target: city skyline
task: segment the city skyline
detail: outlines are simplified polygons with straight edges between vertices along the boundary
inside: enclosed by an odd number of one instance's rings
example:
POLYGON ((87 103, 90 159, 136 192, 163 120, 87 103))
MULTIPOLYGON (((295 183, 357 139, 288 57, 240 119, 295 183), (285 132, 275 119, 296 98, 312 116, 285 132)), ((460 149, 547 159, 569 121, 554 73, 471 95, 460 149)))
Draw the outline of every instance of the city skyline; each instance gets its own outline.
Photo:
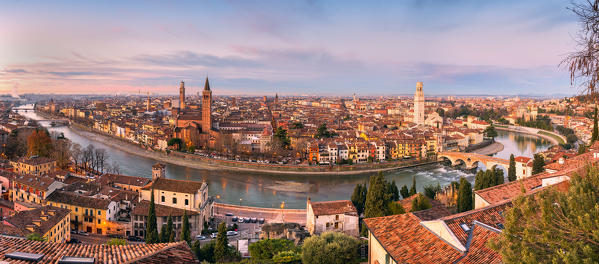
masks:
POLYGON ((568 52, 575 50, 572 36, 577 33, 577 21, 564 1, 481 3, 474 1, 417 1, 368 5, 352 2, 201 2, 160 3, 156 2, 96 3, 15 1, 2 4, 0 34, 8 37, 8 41, 0 43, 3 58, 0 62, 0 93, 31 93, 132 94, 137 93, 176 94, 179 81, 185 81, 188 94, 193 95, 202 90, 204 77, 210 77, 217 95, 261 95, 265 94, 294 95, 377 95, 412 94, 416 80, 427 83, 427 96, 442 95, 533 95, 576 94, 579 90, 571 87, 567 71, 558 68, 558 64, 568 52))

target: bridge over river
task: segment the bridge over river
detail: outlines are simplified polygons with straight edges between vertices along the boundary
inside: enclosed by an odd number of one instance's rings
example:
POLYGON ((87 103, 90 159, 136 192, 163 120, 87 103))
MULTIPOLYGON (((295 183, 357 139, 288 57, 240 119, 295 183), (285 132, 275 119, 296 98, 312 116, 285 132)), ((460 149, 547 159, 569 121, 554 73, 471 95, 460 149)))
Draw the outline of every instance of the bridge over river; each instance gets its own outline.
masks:
POLYGON ((491 169, 495 169, 497 165, 500 165, 507 169, 509 166, 509 160, 504 159, 475 153, 455 152, 442 152, 438 154, 438 159, 442 160, 446 159, 450 161, 452 166, 465 165, 467 169, 472 169, 478 167, 479 163, 484 164, 486 168, 491 169))

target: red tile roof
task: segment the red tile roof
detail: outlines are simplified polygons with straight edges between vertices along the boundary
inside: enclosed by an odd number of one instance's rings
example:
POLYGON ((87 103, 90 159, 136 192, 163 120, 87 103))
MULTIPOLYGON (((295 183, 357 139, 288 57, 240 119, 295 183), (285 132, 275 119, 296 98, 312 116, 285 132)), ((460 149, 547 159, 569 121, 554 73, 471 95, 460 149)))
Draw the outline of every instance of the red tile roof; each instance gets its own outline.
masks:
POLYGON ((496 264, 502 263, 500 255, 495 251, 491 249, 487 246, 487 242, 491 239, 499 236, 500 235, 496 232, 479 224, 475 224, 472 228, 473 228, 471 241, 468 250, 467 255, 455 263, 480 264, 496 264))
POLYGON ((314 215, 325 215, 346 214, 353 214, 357 215, 357 210, 354 206, 352 202, 348 200, 340 200, 336 201, 314 202, 310 202, 314 215))
POLYGON ((482 208, 440 218, 449 228, 463 245, 466 245, 469 233, 460 226, 464 224, 472 229, 474 221, 477 221, 485 224, 497 229, 503 229, 498 224, 503 224, 504 222, 503 212, 509 207, 511 207, 511 202, 506 202, 499 204, 482 208))
POLYGON ((410 212, 405 214, 363 219, 364 222, 371 233, 375 238, 397 263, 450 263, 456 260, 461 256, 460 252, 448 244, 444 242, 420 224, 420 219, 410 212))
POLYGON ((179 180, 171 179, 159 178, 147 185, 142 188, 144 190, 150 190, 153 188, 156 190, 162 190, 176 192, 194 194, 201 190, 202 186, 206 182, 198 181, 179 180))
POLYGON ((526 193, 530 193, 533 189, 541 187, 542 182, 540 177, 545 173, 541 173, 530 177, 515 181, 506 183, 488 188, 480 190, 475 191, 475 194, 483 199, 490 204, 497 204, 516 197, 522 193, 522 187, 524 187, 526 193))
POLYGON ((12 263, 29 263, 31 262, 9 259, 4 255, 15 251, 30 253, 43 254, 44 256, 39 263, 56 263, 62 256, 91 257, 95 258, 96 263, 170 263, 198 263, 186 242, 150 244, 132 244, 121 246, 114 246, 102 244, 76 244, 52 243, 32 241, 16 238, 0 237, 0 261, 6 261, 12 263))

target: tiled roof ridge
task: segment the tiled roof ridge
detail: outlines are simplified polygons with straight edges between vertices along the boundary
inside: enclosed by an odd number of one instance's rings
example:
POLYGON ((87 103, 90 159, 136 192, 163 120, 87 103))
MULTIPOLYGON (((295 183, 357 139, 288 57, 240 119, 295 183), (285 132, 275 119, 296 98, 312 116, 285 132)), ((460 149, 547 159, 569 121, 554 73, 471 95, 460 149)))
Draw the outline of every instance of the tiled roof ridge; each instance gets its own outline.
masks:
POLYGON ((542 176, 546 174, 550 174, 547 172, 542 172, 544 173, 539 173, 526 178, 525 178, 510 182, 507 182, 503 184, 497 185, 483 189, 474 191, 476 193, 481 194, 479 193, 484 193, 493 190, 498 189, 505 186, 512 184, 520 183, 527 180, 539 179, 542 176))
POLYGON ((161 243, 155 243, 158 244, 164 244, 168 245, 158 250, 152 252, 148 254, 134 258, 126 262, 127 263, 133 263, 153 256, 161 253, 165 251, 173 248, 183 244, 184 242, 185 246, 189 247, 186 241, 177 241, 179 242, 161 243))
POLYGON ((443 221, 457 218, 472 214, 481 212, 482 211, 489 210, 500 206, 504 206, 506 204, 511 202, 511 200, 507 200, 498 203, 487 206, 477 209, 467 211, 460 213, 454 214, 447 216, 439 218, 438 220, 443 220, 443 221))

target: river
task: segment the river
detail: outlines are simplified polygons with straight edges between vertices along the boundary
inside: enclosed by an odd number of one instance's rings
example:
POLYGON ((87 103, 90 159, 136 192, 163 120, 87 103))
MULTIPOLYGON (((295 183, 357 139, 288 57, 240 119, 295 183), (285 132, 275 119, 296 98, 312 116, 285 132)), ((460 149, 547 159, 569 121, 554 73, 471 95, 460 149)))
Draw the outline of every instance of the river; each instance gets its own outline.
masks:
MULTIPOLYGON (((350 199, 354 186, 359 183, 367 182, 369 175, 336 175, 326 176, 276 175, 241 172, 227 172, 194 169, 178 165, 166 164, 166 170, 167 178, 179 179, 204 180, 209 184, 209 194, 215 197, 218 202, 242 205, 264 207, 278 207, 284 201, 287 208, 294 209, 305 208, 307 196, 316 201, 350 199)), ((90 144, 97 148, 105 148, 109 156, 109 163, 117 162, 119 166, 121 174, 145 177, 151 177, 151 167, 156 161, 151 159, 130 154, 107 146, 100 142, 79 136, 68 127, 50 127, 48 122, 40 122, 52 132, 62 133, 73 142, 80 144, 83 148, 90 144)), ((441 165, 428 165, 415 168, 405 169, 385 173, 387 180, 394 180, 399 187, 406 185, 410 186, 412 182, 412 177, 415 177, 418 191, 422 191, 424 186, 438 183, 442 186, 458 180, 462 175, 472 182, 475 175, 441 165)), ((532 136, 512 132, 498 131, 499 136, 495 139, 504 145, 504 150, 494 155, 501 158, 509 158, 510 154, 532 157, 534 153, 547 149, 550 145, 549 141, 532 136)), ((39 120, 43 119, 32 111, 19 111, 20 114, 29 118, 39 120)))

